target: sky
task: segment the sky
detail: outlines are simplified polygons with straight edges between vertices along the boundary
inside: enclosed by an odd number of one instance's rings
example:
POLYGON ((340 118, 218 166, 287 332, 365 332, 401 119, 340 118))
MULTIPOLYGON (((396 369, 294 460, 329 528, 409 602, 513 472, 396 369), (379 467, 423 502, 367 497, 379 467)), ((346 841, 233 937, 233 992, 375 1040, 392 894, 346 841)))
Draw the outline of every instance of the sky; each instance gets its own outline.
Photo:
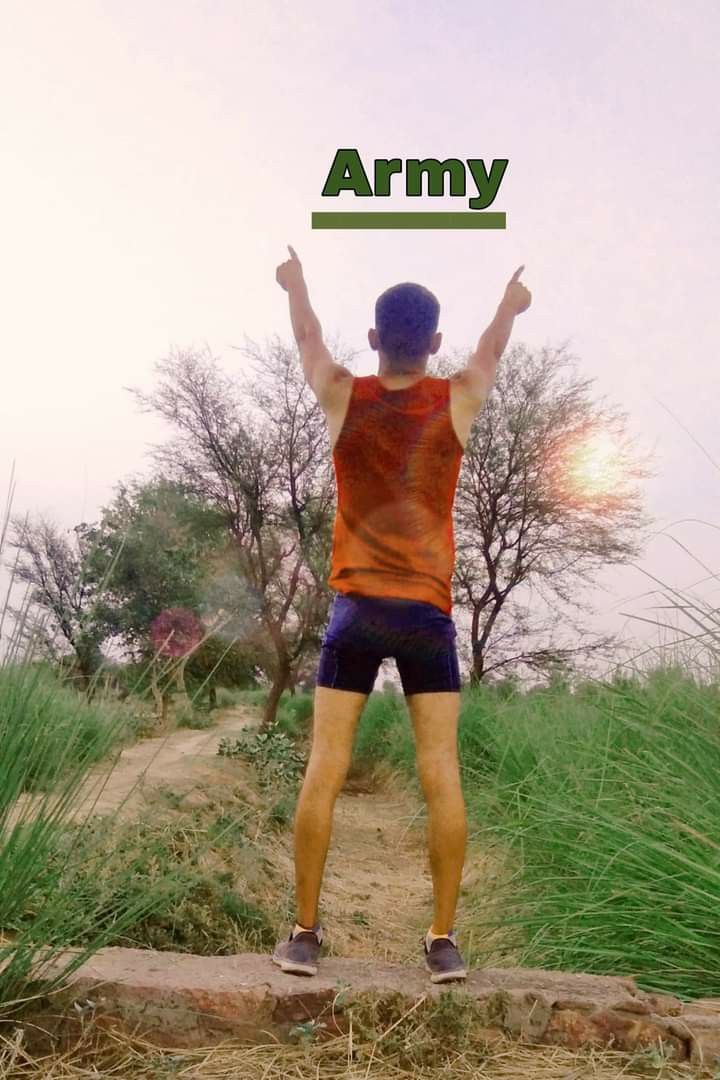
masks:
MULTIPOLYGON (((714 0, 569 0, 433 3, 259 3, 74 0, 4 1, 0 52, 0 282, 3 360, 0 405, 0 492, 15 461, 15 513, 43 511, 64 527, 95 519, 121 479, 151 472, 148 449, 171 435, 160 419, 141 413, 127 386, 153 389, 155 363, 172 349, 208 345, 230 375, 245 363, 234 345, 291 336, 286 296, 274 279, 289 242, 298 252, 323 331, 357 352, 357 374, 378 370, 367 340, 376 295, 397 281, 417 280, 437 293, 445 346, 470 350, 495 311, 508 277, 522 263, 534 303, 515 323, 513 339, 534 348, 566 341, 595 390, 628 411, 630 433, 655 453, 656 476, 643 485, 658 531, 636 566, 606 569, 593 596, 597 628, 645 637, 652 631, 623 612, 649 617, 651 575, 683 588, 717 570, 720 475, 717 415, 719 392, 720 109, 717 92, 720 46, 720 9, 714 0), (505 231, 312 231, 311 210, 358 208, 351 191, 332 199, 320 195, 338 147, 357 147, 369 175, 376 158, 508 158, 509 164, 493 207, 507 214, 505 231)), ((381 209, 467 209, 467 198, 405 198, 402 181, 381 209)), ((717 604, 720 582, 710 580, 698 590, 717 604)))

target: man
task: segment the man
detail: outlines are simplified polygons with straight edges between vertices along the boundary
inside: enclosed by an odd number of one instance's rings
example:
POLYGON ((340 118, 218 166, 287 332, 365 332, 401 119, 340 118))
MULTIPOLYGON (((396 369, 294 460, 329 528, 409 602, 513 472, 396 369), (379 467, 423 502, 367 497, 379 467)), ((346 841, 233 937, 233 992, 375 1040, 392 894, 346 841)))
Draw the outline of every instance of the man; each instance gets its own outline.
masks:
POLYGON ((356 726, 384 658, 392 656, 396 661, 414 730, 418 773, 428 809, 428 846, 434 898, 433 921, 423 941, 425 964, 434 983, 467 977, 453 927, 465 855, 467 829, 457 753, 460 686, 450 585, 455 556, 452 509, 462 456, 470 430, 493 385, 496 366, 508 342, 515 316, 530 307, 531 294, 519 280, 523 266, 513 274, 495 315, 465 369, 446 380, 426 375, 427 359, 441 347, 437 298, 420 284, 402 283, 386 290, 375 303, 375 327, 368 331, 369 345, 379 353, 378 375, 354 377, 333 359, 323 341, 321 325, 313 312, 298 255, 288 244, 291 258, 277 267, 276 280, 288 292, 291 321, 306 378, 327 417, 338 491, 329 584, 336 594, 322 645, 314 702, 312 747, 298 801, 294 826, 297 921, 287 940, 277 943, 272 960, 288 973, 315 975, 324 932, 318 917, 319 896, 331 831, 334 805, 350 764, 356 726))

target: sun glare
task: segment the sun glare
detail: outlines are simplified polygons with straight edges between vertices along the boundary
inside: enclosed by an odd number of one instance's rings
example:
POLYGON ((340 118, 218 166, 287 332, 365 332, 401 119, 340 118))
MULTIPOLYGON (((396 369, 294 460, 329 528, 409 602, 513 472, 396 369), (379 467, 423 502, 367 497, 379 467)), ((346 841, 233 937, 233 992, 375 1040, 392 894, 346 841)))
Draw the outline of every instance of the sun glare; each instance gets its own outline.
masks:
POLYGON ((624 479, 621 454, 617 445, 609 431, 597 431, 585 437, 567 451, 566 462, 566 478, 573 490, 584 496, 600 496, 611 493, 621 484, 624 479))

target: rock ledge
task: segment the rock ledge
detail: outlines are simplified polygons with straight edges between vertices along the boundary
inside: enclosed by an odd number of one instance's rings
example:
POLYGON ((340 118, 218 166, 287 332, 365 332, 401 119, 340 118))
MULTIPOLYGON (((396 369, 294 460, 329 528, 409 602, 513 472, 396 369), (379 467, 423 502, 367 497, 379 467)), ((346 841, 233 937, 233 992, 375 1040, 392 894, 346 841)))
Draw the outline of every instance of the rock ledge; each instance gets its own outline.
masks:
POLYGON ((449 992, 471 1002, 473 1021, 489 1039, 500 1034, 531 1042, 569 1047, 604 1046, 631 1052, 657 1046, 670 1058, 711 1066, 720 1060, 720 999, 684 1003, 673 996, 641 992, 632 979, 529 969, 482 969, 471 971, 465 983, 433 985, 420 963, 415 967, 332 957, 321 958, 319 974, 311 978, 285 974, 266 955, 251 953, 222 958, 108 947, 79 968, 63 990, 48 997, 32 1019, 50 1038, 70 1036, 90 1019, 102 1026, 142 1035, 161 1047, 207 1046, 230 1038, 258 1042, 292 1037, 293 1028, 308 1024, 325 1038, 345 1032, 353 996, 366 993, 392 999, 403 1012, 424 996, 430 1002, 449 992))

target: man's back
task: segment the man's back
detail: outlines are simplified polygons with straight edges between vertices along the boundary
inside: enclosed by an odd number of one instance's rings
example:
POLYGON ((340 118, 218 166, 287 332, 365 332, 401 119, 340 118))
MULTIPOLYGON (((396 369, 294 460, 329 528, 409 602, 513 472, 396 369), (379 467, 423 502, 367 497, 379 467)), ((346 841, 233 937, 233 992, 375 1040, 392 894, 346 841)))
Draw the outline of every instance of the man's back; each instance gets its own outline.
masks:
MULTIPOLYGON (((461 447, 465 448, 473 422, 484 405, 485 399, 484 395, 478 396, 477 389, 470 383, 467 370, 462 369, 449 378, 449 408, 452 425, 461 447)), ((321 403, 327 419, 331 451, 333 451, 343 426, 351 395, 354 376, 346 369, 338 365, 335 378, 322 397, 321 403)), ((401 384, 397 379, 390 380, 380 377, 380 385, 390 391, 408 388, 427 376, 423 373, 401 384)))
POLYGON ((452 509, 463 451, 450 414, 451 380, 427 375, 404 388, 387 389, 377 375, 353 377, 341 427, 335 433, 333 452, 338 492, 338 503, 334 527, 331 569, 327 584, 336 591, 375 597, 393 597, 430 603, 450 614, 452 607, 450 584, 455 555, 452 518, 452 509))

